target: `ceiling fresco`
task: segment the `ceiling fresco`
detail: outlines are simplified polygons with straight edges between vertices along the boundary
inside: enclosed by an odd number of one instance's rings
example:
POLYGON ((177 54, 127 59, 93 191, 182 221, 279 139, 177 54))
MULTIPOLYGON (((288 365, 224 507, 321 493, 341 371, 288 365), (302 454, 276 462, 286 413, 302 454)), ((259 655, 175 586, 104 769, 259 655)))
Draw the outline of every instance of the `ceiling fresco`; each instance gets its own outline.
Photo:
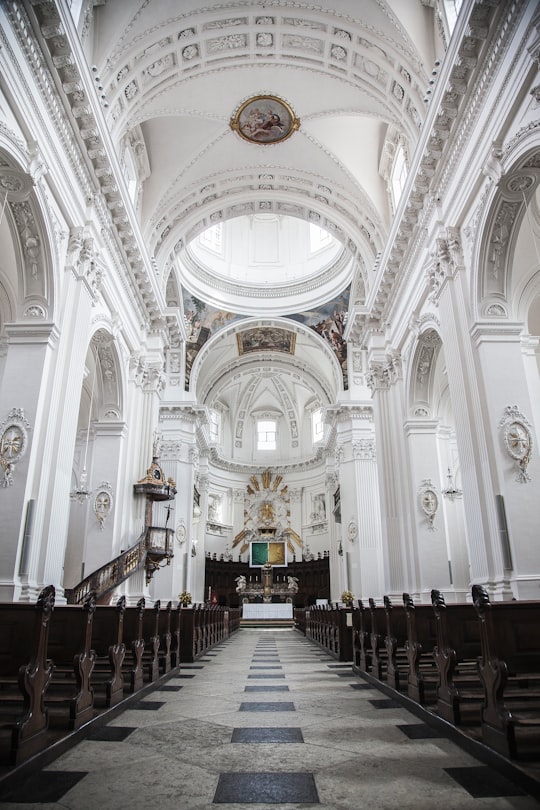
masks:
MULTIPOLYGON (((237 321, 244 320, 248 317, 210 306, 190 294, 186 289, 182 288, 183 307, 187 330, 186 372, 185 387, 188 391, 191 370, 196 357, 203 345, 217 332, 237 321)), ((350 287, 336 298, 311 310, 286 316, 288 318, 311 328, 322 337, 332 349, 341 367, 345 389, 347 389, 347 347, 343 337, 343 333, 347 319, 350 293, 350 287)), ((276 349, 276 327, 261 327, 256 330, 259 339, 256 347, 239 342, 241 355, 247 351, 290 351, 289 338, 285 348, 276 349), (264 336, 265 330, 269 333, 264 336)))

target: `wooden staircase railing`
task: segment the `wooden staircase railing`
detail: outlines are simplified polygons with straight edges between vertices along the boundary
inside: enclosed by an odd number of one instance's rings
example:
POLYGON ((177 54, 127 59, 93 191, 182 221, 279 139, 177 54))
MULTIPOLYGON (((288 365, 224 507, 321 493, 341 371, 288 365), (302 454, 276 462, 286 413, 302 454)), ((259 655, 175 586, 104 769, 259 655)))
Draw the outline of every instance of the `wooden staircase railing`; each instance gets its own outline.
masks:
POLYGON ((96 600, 98 604, 120 584, 138 570, 144 567, 146 571, 146 583, 149 583, 154 573, 165 564, 169 565, 173 555, 174 530, 163 527, 147 526, 136 544, 88 576, 73 588, 64 591, 68 604, 79 604, 83 602, 90 592, 94 591, 96 595, 96 600))
POLYGON ((73 588, 64 591, 68 604, 81 604, 91 591, 96 591, 96 599, 98 603, 109 593, 136 571, 145 566, 147 551, 147 534, 146 529, 136 544, 123 552, 117 557, 104 565, 85 578, 73 588))

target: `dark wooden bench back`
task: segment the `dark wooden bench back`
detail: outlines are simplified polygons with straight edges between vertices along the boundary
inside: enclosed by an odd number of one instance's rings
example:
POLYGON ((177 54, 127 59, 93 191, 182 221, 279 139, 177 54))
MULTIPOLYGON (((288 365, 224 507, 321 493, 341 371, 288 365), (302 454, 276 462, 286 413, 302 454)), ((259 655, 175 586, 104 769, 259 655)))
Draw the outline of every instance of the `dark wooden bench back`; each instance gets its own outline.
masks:
POLYGON ((22 698, 21 707, 15 720, 11 725, 11 742, 8 756, 9 764, 15 765, 47 746, 48 713, 44 705, 44 697, 52 676, 53 664, 48 657, 48 638, 51 619, 55 604, 55 590, 53 586, 48 586, 41 591, 35 605, 20 603, 1 603, 0 608, 0 677, 18 677, 18 687, 22 698))

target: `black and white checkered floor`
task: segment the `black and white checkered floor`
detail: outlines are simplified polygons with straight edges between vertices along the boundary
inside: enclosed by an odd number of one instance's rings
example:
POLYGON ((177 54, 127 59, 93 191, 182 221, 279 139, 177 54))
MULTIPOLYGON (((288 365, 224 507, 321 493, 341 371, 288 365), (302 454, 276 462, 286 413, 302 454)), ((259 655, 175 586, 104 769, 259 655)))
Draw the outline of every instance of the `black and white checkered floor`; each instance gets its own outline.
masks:
POLYGON ((540 803, 497 770, 479 761, 352 673, 350 665, 337 664, 295 630, 242 629, 203 659, 190 666, 100 728, 0 801, 1 808, 66 808, 73 810, 205 810, 226 804, 231 810, 316 807, 320 810, 425 810, 440 806, 448 810, 476 808, 527 810, 540 807, 540 803))

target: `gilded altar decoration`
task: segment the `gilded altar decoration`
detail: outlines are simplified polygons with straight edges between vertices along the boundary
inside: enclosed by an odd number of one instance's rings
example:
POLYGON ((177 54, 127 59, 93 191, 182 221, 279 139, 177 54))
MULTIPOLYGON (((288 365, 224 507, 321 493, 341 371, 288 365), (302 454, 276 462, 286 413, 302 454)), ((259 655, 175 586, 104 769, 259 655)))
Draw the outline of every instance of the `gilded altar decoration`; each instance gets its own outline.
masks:
POLYGON ((183 591, 178 595, 178 600, 182 606, 182 607, 186 607, 190 605, 192 602, 191 592, 183 591))
POLYGON ((3 473, 3 477, 0 482, 3 487, 8 487, 13 485, 14 481, 13 477, 16 465, 22 458, 26 451, 28 440, 28 432, 29 424, 25 417, 23 408, 13 408, 8 415, 0 425, 0 463, 3 473))
POLYGON ((506 407, 502 418, 499 423, 499 427, 502 431, 503 440, 507 452, 514 462, 516 469, 516 480, 521 483, 528 483, 531 479, 527 471, 531 457, 533 446, 533 442, 531 426, 526 418, 520 411, 516 405, 506 407))
POLYGON ((349 590, 344 590, 341 596, 341 601, 346 605, 351 606, 353 602, 354 598, 354 594, 349 590))
POLYGON ((286 140, 299 128, 300 122, 289 105, 284 100, 272 95, 258 95, 247 100, 237 109, 230 121, 231 129, 236 132, 246 141, 258 144, 273 144, 286 140))

